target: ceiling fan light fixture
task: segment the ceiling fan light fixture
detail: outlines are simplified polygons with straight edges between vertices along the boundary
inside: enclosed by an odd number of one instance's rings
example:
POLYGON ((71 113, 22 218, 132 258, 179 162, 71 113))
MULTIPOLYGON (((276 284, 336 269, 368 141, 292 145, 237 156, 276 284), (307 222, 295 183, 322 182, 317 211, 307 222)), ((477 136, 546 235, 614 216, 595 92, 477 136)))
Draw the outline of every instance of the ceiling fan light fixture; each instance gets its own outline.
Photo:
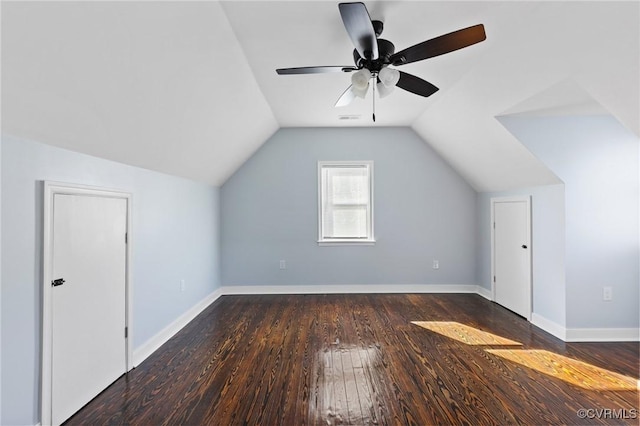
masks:
POLYGON ((376 87, 378 92, 381 99, 384 98, 393 92, 395 88, 395 86, 387 86, 381 81, 382 82, 377 83, 376 87))
POLYGON ((359 90, 365 90, 365 94, 369 84, 369 80, 373 77, 371 73, 368 69, 364 68, 354 73, 353 73, 351 77, 353 88, 359 90))
POLYGON ((379 79, 383 84, 383 85, 389 88, 395 87, 399 81, 400 77, 400 71, 386 67, 383 67, 378 74, 379 79))
POLYGON ((363 88, 361 87, 357 87, 354 85, 352 85, 352 89, 351 89, 354 95, 356 95, 356 96, 364 99, 366 95, 369 85, 368 81, 367 83, 363 88))

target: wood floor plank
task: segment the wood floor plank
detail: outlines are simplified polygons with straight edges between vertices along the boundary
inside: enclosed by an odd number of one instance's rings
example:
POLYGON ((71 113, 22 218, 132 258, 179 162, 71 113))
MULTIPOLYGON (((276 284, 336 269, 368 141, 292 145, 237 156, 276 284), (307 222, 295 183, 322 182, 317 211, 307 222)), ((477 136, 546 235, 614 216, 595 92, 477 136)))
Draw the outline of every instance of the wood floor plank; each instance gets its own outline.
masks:
POLYGON ((122 377, 66 422, 70 425, 98 424, 151 425, 412 425, 451 424, 487 425, 522 424, 638 424, 638 369, 640 356, 638 342, 602 343, 564 343, 496 304, 471 294, 390 294, 320 295, 222 296, 137 368, 122 377))

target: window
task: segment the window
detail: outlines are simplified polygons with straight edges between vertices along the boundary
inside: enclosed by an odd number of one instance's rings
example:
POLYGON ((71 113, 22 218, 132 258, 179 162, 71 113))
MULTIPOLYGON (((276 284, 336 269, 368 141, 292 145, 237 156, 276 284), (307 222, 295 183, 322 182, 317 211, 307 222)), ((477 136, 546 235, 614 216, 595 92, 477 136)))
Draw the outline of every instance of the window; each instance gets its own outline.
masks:
POLYGON ((373 234, 373 161, 330 162, 320 161, 318 165, 319 199, 319 244, 345 243, 360 244, 371 244, 375 242, 373 234))

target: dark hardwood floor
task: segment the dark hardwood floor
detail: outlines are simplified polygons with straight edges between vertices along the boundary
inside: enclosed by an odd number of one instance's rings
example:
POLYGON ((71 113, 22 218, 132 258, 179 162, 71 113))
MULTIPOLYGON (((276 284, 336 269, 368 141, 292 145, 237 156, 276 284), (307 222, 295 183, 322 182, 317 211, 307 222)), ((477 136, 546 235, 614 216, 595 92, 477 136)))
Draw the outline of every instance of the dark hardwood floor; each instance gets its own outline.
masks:
POLYGON ((205 425, 405 424, 409 425, 560 424, 639 424, 638 381, 639 343, 564 343, 503 308, 476 295, 453 294, 357 295, 278 295, 221 297, 136 369, 122 377, 70 419, 66 424, 205 425))

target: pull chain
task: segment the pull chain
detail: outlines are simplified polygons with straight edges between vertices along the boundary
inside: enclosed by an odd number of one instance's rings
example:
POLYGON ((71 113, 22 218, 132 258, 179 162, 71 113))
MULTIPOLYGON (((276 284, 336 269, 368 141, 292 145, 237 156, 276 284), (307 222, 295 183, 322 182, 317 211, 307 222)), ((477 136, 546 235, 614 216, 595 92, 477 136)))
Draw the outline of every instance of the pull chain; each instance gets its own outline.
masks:
POLYGON ((373 85, 372 96, 373 94, 373 110, 372 117, 374 123, 376 121, 375 110, 375 93, 376 85, 375 81, 377 78, 378 77, 374 77, 373 80, 374 80, 373 85))

